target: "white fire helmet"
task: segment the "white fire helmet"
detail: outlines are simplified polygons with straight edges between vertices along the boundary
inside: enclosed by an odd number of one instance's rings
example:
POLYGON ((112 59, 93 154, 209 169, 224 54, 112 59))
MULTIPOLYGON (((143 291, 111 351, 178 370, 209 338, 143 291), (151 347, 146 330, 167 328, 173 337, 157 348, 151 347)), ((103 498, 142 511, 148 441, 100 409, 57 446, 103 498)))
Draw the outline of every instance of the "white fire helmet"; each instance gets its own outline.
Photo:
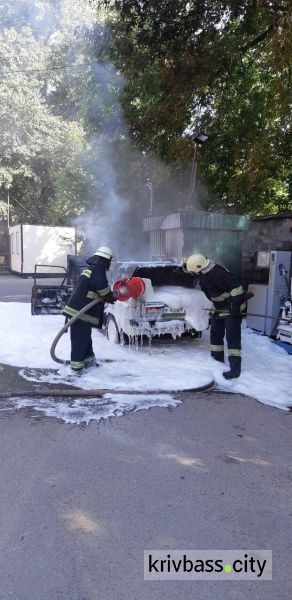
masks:
POLYGON ((200 254, 196 254, 189 256, 186 262, 186 268, 189 272, 198 274, 201 270, 205 268, 210 264, 210 260, 206 257, 200 254))
POLYGON ((101 247, 100 247, 96 250, 95 255, 98 256, 111 260, 113 257, 113 251, 108 247, 103 246, 101 247))

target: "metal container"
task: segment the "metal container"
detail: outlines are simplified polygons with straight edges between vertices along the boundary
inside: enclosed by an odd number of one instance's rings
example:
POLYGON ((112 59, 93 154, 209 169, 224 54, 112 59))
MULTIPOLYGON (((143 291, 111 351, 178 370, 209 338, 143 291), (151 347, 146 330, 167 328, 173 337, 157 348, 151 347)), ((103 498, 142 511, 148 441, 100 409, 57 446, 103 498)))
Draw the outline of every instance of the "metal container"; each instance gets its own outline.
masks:
POLYGON ((241 271, 242 243, 245 233, 250 228, 250 218, 246 216, 214 213, 201 211, 177 212, 164 217, 151 217, 144 220, 144 231, 150 232, 150 257, 163 258, 167 257, 178 261, 195 252, 199 252, 230 269, 234 273, 240 275, 241 271), (161 251, 160 255, 157 250, 161 251))

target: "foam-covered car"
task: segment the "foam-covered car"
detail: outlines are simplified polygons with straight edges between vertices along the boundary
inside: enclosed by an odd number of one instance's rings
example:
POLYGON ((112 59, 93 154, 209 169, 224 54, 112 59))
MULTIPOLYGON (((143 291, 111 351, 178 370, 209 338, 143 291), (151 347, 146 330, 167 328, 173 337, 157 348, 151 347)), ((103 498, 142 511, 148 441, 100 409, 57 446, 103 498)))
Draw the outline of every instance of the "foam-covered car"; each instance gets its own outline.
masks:
POLYGON ((131 339, 145 336, 149 338, 165 335, 170 335, 174 338, 183 336, 194 337, 200 337, 203 330, 207 329, 209 324, 209 309, 211 304, 201 290, 196 287, 197 278, 183 270, 182 266, 169 263, 149 263, 121 262, 116 264, 112 274, 112 284, 122 290, 124 283, 135 277, 136 287, 140 288, 140 294, 122 301, 118 300, 114 305, 105 305, 104 324, 108 339, 115 343, 127 342, 131 339))

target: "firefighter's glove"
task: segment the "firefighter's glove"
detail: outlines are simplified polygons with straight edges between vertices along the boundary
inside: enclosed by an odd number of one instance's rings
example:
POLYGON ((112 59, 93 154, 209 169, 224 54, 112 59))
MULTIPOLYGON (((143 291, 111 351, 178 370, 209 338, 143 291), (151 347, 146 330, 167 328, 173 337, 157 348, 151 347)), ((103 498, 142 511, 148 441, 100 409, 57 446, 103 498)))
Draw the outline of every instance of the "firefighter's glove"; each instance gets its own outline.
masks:
POLYGON ((247 301, 255 296, 255 294, 251 291, 247 291, 246 294, 246 299, 247 301))
POLYGON ((113 292, 110 291, 108 294, 103 297, 104 302, 111 304, 113 304, 115 303, 117 299, 113 293, 113 292))

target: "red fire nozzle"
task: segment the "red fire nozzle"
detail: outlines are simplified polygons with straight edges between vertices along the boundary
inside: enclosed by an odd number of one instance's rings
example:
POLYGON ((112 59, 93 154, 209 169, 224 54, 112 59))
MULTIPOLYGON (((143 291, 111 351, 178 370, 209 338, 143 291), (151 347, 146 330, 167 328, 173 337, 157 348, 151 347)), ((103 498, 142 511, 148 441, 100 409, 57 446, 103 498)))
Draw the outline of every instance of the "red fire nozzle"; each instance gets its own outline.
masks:
POLYGON ((145 291, 146 287, 144 280, 139 277, 132 277, 125 280, 120 280, 116 281, 113 287, 113 292, 115 292, 117 296, 117 300, 122 301, 126 301, 130 299, 130 298, 137 299, 142 297, 145 291))

